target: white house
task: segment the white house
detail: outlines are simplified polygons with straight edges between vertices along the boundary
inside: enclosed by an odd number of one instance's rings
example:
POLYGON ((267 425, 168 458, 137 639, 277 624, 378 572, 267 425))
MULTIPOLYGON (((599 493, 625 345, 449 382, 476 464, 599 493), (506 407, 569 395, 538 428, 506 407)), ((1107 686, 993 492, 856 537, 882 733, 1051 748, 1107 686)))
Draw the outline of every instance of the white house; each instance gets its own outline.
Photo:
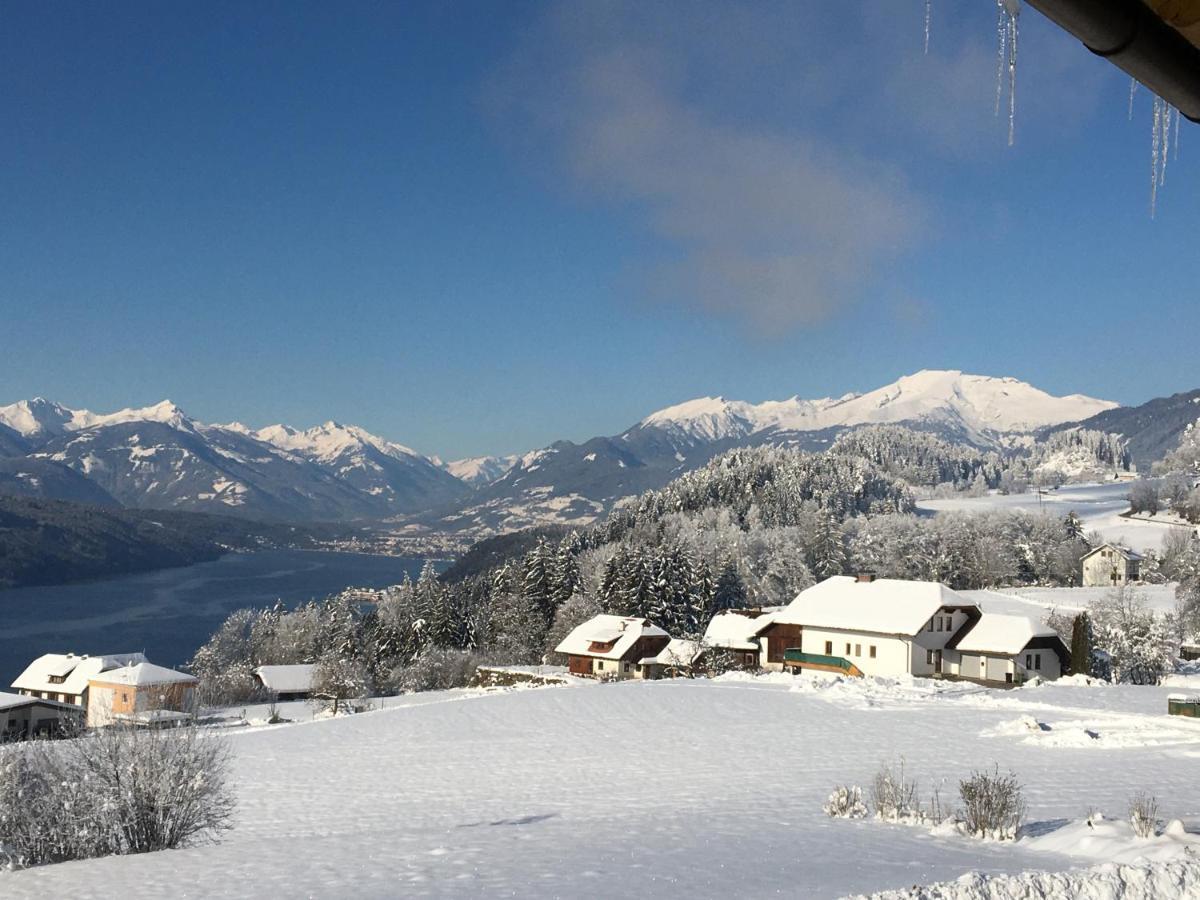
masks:
POLYGON ((771 628, 790 627, 792 645, 784 650, 783 667, 839 671, 854 675, 903 675, 960 677, 993 683, 1014 683, 1036 674, 1044 679, 1058 678, 1069 659, 1066 647, 1052 630, 1026 617, 993 615, 982 612, 977 604, 940 583, 882 579, 869 576, 834 576, 802 592, 783 611, 773 614, 771 628))
POLYGON ((949 642, 948 647, 957 652, 954 674, 974 680, 999 683, 1018 683, 1036 676, 1046 680, 1058 678, 1069 665, 1070 656, 1068 647, 1053 629, 1024 616, 984 613, 978 619, 949 642))
POLYGON ((34 660, 11 685, 20 695, 71 704, 82 708, 86 707, 90 679, 108 671, 132 664, 146 662, 145 656, 141 653, 114 654, 99 656, 68 654, 46 654, 34 660))
POLYGON ((801 592, 785 609, 772 616, 773 626, 790 625, 800 630, 799 646, 789 647, 804 656, 784 661, 788 667, 857 669, 862 674, 892 676, 902 674, 924 675, 949 674, 946 645, 964 626, 981 615, 977 605, 940 583, 875 578, 871 576, 835 576, 801 592))
POLYGON ((260 686, 278 700, 283 701, 305 699, 309 697, 312 691, 313 674, 316 668, 315 664, 289 664, 287 665, 263 665, 254 669, 253 674, 260 686))
POLYGON ((640 663, 643 659, 654 657, 670 643, 670 637, 666 632, 645 619, 610 615, 599 615, 574 628, 556 648, 556 652, 567 655, 569 672, 574 675, 612 680, 654 676, 640 663))
POLYGON ((1118 586, 1140 581, 1140 567, 1143 557, 1128 547, 1110 543, 1105 543, 1091 550, 1081 558, 1082 576, 1082 586, 1118 586))

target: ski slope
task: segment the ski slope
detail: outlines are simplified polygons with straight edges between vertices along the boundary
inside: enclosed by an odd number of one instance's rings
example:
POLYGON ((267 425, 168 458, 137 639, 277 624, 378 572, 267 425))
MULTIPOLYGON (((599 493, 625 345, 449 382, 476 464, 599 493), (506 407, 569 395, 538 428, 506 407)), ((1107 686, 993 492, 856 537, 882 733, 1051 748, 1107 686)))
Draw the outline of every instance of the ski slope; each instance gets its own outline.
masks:
MULTIPOLYGON (((778 676, 571 686, 494 692, 462 691, 395 698, 386 709, 333 719, 229 731, 235 748, 236 828, 219 844, 147 855, 84 861, 0 874, 0 894, 6 898, 93 897, 516 897, 786 896, 821 898, 955 879, 969 870, 993 874, 1086 867, 1102 860, 1070 836, 1092 807, 1119 818, 1132 791, 1145 787, 1160 797, 1165 815, 1200 827, 1200 722, 1164 716, 1167 688, 1044 686, 1002 692, 967 684, 778 676), (927 794, 935 784, 952 796, 959 777, 996 761, 1024 781, 1034 837, 1012 844, 988 843, 913 827, 826 818, 820 806, 836 783, 867 784, 881 761, 902 753, 927 794)), ((1182 858, 1187 841, 1144 847, 1158 860, 1182 858)), ((1124 863, 1144 852, 1127 838, 1124 863)))

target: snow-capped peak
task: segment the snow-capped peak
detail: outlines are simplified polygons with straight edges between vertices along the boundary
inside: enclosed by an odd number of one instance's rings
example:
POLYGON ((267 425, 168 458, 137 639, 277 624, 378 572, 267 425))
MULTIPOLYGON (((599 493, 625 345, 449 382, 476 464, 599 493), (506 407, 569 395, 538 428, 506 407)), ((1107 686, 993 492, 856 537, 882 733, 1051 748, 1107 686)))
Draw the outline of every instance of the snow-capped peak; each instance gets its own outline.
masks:
POLYGON ((418 453, 410 448, 383 439, 357 426, 346 426, 331 420, 323 424, 306 430, 299 430, 283 424, 272 425, 249 433, 252 437, 283 450, 324 461, 333 459, 348 451, 355 451, 369 446, 393 458, 420 457, 418 453))
POLYGON ((444 462, 435 458, 434 462, 446 471, 473 487, 491 483, 506 474, 521 459, 520 455, 510 455, 508 456, 483 456, 444 462))
POLYGON ((647 416, 639 425, 685 433, 694 438, 710 440, 743 436, 767 429, 810 431, 842 426, 913 421, 937 421, 960 426, 976 434, 1030 431, 1048 425, 1084 419, 1119 404, 1078 394, 1056 397, 1015 378, 972 375, 956 370, 923 370, 865 394, 847 394, 839 398, 805 400, 798 397, 755 404, 715 397, 705 397, 672 406, 647 416))
POLYGON ((98 415, 85 411, 79 411, 77 415, 79 424, 74 430, 132 422, 154 422, 168 425, 179 430, 194 431, 197 424, 186 413, 170 400, 164 400, 148 407, 124 409, 110 414, 98 415))
POLYGON ((78 413, 61 405, 40 397, 27 400, 22 400, 7 406, 0 406, 0 422, 24 436, 35 438, 57 436, 69 430, 78 413))
POLYGON ((27 437, 38 438, 49 438, 94 427, 140 421, 160 422, 182 430, 194 430, 196 424, 182 410, 168 399, 147 407, 121 410, 115 413, 99 415, 85 409, 75 410, 39 397, 0 407, 0 421, 27 437))

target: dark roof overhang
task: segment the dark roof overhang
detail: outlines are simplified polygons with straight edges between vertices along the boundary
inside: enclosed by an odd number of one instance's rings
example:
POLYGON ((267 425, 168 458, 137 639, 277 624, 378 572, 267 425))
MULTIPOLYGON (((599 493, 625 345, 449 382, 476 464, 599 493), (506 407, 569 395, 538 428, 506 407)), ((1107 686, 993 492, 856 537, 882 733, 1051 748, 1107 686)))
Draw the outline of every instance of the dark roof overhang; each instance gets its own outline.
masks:
MULTIPOLYGON (((1172 105, 1193 122, 1200 122, 1200 48, 1141 0, 1028 0, 1029 4, 1066 31, 1078 38, 1088 49, 1113 63, 1172 105)), ((1187 8, 1189 17, 1194 10, 1195 2, 1173 4, 1187 8)))

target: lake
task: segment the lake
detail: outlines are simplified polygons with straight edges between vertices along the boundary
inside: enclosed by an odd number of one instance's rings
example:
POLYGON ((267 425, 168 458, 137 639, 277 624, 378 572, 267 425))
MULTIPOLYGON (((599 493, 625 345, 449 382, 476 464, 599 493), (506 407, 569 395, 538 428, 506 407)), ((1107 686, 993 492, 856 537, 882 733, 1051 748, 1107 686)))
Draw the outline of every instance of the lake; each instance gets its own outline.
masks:
POLYGON ((97 654, 144 651, 154 663, 175 667, 185 664, 231 612, 241 607, 268 607, 280 598, 288 608, 335 593, 348 586, 380 588, 401 582, 406 573, 415 579, 424 563, 421 559, 342 553, 286 550, 227 555, 213 562, 67 585, 0 590, 0 692, 5 690, 31 660, 48 651, 97 654))

